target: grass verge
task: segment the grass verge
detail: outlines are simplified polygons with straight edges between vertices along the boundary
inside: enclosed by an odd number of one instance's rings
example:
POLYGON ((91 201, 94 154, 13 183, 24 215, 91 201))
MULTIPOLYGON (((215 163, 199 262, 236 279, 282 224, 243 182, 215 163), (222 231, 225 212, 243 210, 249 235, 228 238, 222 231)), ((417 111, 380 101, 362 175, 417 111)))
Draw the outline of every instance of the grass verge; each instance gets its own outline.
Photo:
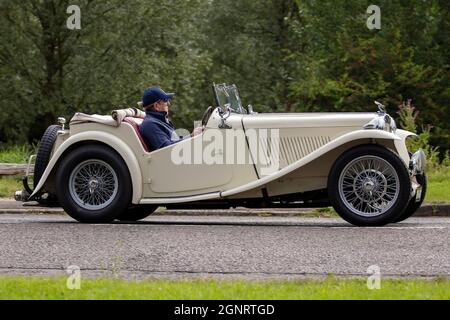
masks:
POLYGON ((14 277, 3 276, 0 279, 0 299, 116 299, 149 299, 153 300, 164 299, 172 300, 225 299, 239 300, 246 299, 280 299, 284 300, 311 299, 420 299, 450 299, 450 280, 445 278, 438 278, 430 280, 390 279, 381 279, 381 289, 368 290, 366 279, 338 279, 331 276, 322 280, 274 281, 251 281, 189 280, 158 280, 130 281, 118 279, 81 279, 81 286, 79 290, 69 290, 66 285, 66 278, 14 277))
MULTIPOLYGON (((428 181, 428 185, 426 197, 424 203, 450 203, 450 177, 446 178, 447 177, 441 175, 437 177, 430 177, 428 181)), ((15 191, 23 189, 21 179, 17 177, 0 177, 0 198, 12 198, 15 191)), ((317 209, 313 212, 313 216, 328 217, 332 217, 336 215, 330 208, 320 208, 322 209, 317 209)))
POLYGON ((23 188, 23 187, 21 179, 22 178, 5 176, 6 177, 0 177, 0 198, 13 198, 14 196, 15 191, 24 189, 23 188))
MULTIPOLYGON (((450 170, 443 165, 430 167, 427 174, 428 178, 428 188, 425 200, 425 203, 435 203, 450 202, 450 170)), ((0 163, 26 163, 30 154, 36 153, 37 145, 17 145, 5 147, 0 146, 0 163)), ((16 190, 22 190, 22 184, 19 177, 0 177, 0 198, 12 198, 16 190)), ((312 212, 313 216, 317 215, 326 217, 335 215, 332 210, 324 209, 325 211, 316 210, 318 212, 312 212)))
POLYGON ((37 150, 37 145, 22 145, 4 146, 0 145, 0 163, 27 163, 30 155, 32 154, 36 154, 37 150))
POLYGON ((429 174, 428 177, 427 193, 425 198, 425 202, 429 203, 450 202, 450 171, 447 169, 439 172, 429 174))

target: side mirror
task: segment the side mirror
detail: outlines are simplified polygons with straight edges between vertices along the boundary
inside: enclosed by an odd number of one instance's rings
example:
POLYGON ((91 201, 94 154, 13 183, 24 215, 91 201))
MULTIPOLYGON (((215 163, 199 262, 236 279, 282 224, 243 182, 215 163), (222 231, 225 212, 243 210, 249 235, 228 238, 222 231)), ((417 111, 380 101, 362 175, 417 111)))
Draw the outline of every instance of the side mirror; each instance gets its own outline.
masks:
POLYGON ((250 114, 256 114, 259 112, 255 112, 253 109, 253 107, 250 103, 247 107, 249 115, 250 114))

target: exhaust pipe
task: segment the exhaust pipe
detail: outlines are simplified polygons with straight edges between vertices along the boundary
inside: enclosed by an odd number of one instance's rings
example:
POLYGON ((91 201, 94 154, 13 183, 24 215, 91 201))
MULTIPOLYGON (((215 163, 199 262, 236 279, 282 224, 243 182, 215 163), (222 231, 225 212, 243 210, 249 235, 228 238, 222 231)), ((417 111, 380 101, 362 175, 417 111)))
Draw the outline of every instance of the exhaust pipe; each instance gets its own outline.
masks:
POLYGON ((29 199, 30 194, 25 190, 20 190, 22 191, 16 191, 14 195, 14 198, 16 201, 25 202, 29 199))
POLYGON ((28 198, 30 197, 30 196, 33 192, 28 183, 28 178, 33 175, 31 170, 34 166, 33 160, 34 161, 36 157, 36 155, 31 155, 28 161, 28 163, 25 175, 22 180, 24 190, 15 191, 14 198, 16 201, 25 202, 32 200, 28 198))

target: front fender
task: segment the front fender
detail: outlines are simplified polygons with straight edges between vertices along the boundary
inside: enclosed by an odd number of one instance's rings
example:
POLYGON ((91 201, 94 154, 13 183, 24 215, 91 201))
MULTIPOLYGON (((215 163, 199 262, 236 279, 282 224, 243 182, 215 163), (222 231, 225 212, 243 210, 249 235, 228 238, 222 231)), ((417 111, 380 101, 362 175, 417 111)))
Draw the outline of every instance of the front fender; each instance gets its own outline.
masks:
POLYGON ((132 150, 124 141, 109 133, 100 131, 83 131, 85 132, 78 133, 70 137, 59 146, 52 156, 39 182, 30 197, 31 198, 42 188, 54 167, 68 148, 80 142, 90 141, 99 142, 107 145, 119 153, 122 158, 125 162, 131 175, 133 193, 132 198, 132 203, 137 205, 142 197, 142 176, 139 164, 132 150))
POLYGON ((235 188, 222 192, 220 197, 226 197, 261 187, 270 182, 280 178, 307 164, 325 154, 343 145, 352 141, 368 139, 381 140, 392 140, 397 149, 399 149, 398 144, 401 149, 396 151, 403 151, 401 147, 404 143, 404 137, 403 139, 399 136, 393 133, 381 130, 357 130, 345 134, 329 142, 311 153, 291 164, 271 174, 257 180, 235 188))
POLYGON ((405 141, 408 136, 417 136, 417 134, 405 130, 397 129, 394 133, 401 139, 399 140, 394 141, 394 144, 400 157, 408 167, 410 159, 410 158, 408 150, 406 146, 406 142, 405 141))

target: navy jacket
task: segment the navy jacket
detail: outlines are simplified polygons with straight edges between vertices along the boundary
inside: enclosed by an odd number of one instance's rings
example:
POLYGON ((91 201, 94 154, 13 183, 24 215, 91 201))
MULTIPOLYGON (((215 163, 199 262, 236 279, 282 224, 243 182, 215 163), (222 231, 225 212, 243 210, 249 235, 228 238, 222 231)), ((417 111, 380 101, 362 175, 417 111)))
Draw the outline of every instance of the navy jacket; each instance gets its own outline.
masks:
POLYGON ((184 138, 179 136, 178 136, 172 123, 168 120, 166 112, 146 111, 146 116, 143 121, 139 128, 141 134, 147 146, 154 150, 162 148, 180 141, 184 138))

